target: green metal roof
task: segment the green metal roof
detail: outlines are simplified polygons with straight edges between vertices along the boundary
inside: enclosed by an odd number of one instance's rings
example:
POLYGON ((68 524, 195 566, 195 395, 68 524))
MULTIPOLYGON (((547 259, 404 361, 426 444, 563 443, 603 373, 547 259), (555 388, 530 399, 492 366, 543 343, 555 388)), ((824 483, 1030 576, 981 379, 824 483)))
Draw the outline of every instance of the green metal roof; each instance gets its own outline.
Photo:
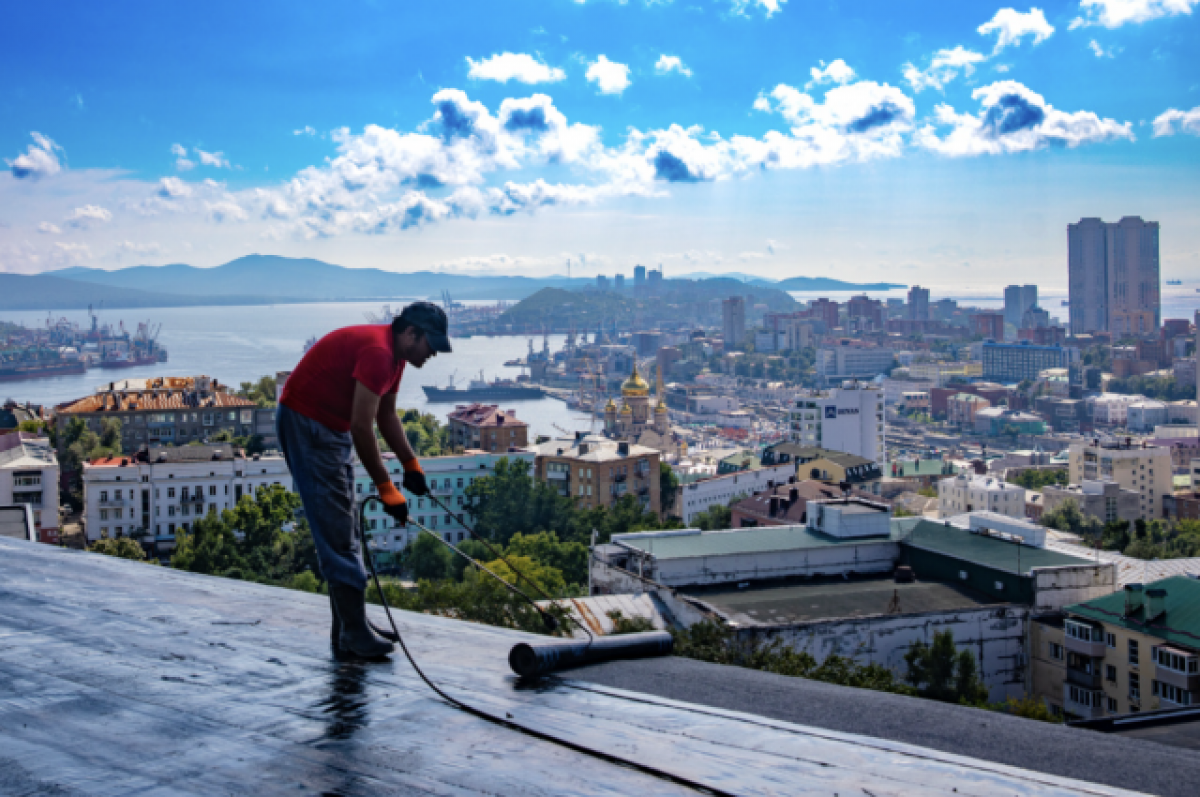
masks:
POLYGON ((1186 576, 1175 576, 1144 585, 1146 589, 1161 588, 1166 590, 1165 614, 1148 625, 1143 621, 1144 611, 1139 611, 1135 616, 1124 618, 1124 591, 1118 591, 1101 598, 1067 607, 1068 613, 1116 625, 1150 635, 1194 649, 1200 649, 1200 581, 1186 576))
POLYGON ((947 555, 986 566, 1026 576, 1032 568, 1064 566, 1086 564, 1094 560, 1073 556, 1048 549, 1023 545, 973 532, 957 527, 920 519, 914 526, 905 543, 914 547, 947 555))
POLYGON ((721 555, 787 551, 900 540, 905 534, 893 525, 890 536, 848 539, 837 538, 813 531, 804 526, 769 526, 752 528, 667 536, 613 540, 646 552, 661 560, 721 555))

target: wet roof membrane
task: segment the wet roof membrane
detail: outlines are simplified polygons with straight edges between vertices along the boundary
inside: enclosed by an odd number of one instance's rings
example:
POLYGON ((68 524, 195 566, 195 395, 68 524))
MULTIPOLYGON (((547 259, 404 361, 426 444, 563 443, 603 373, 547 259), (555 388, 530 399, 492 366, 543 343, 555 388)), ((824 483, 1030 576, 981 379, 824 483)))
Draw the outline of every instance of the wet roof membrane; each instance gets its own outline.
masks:
MULTIPOLYGON (((481 720, 443 702, 431 693, 401 656, 380 664, 332 661, 328 647, 328 605, 322 596, 216 578, 15 540, 0 539, 0 792, 108 795, 256 793, 412 794, 694 794, 686 786, 481 720)), ((454 697, 535 730, 699 782, 719 792, 765 794, 1117 794, 1117 790, 913 746, 561 680, 523 687, 509 672, 505 658, 513 642, 528 635, 422 615, 399 613, 401 628, 427 673, 454 697)))

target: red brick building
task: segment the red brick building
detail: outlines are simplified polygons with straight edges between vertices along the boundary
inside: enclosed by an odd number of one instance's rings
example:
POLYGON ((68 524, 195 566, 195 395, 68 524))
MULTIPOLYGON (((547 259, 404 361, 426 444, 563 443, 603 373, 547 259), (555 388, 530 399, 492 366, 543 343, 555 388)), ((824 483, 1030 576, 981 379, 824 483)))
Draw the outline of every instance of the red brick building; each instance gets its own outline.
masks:
POLYGON ((971 328, 973 336, 1000 341, 1004 341, 1004 313, 977 313, 971 316, 971 328))
POLYGON ((513 448, 522 448, 528 446, 528 424, 516 418, 515 410, 500 411, 497 405, 476 404, 460 405, 448 416, 451 445, 465 449, 479 449, 490 452, 505 452, 513 448))

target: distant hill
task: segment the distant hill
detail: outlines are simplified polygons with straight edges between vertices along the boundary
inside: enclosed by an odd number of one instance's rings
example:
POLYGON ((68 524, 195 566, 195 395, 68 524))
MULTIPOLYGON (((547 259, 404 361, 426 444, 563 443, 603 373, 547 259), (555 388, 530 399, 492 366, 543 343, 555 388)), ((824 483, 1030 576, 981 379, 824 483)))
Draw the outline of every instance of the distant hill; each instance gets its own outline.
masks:
POLYGON ((351 269, 317 260, 254 254, 239 258, 221 266, 203 269, 181 264, 156 267, 142 266, 112 271, 76 268, 52 272, 55 276, 107 285, 189 295, 286 297, 297 300, 317 301, 440 297, 443 290, 449 291, 454 299, 521 299, 544 287, 580 287, 593 282, 585 279, 472 276, 424 271, 401 273, 372 269, 351 269))
POLYGON ((208 297, 191 297, 95 284, 52 276, 37 275, 31 276, 0 273, 0 310, 64 310, 85 308, 90 304, 114 308, 126 308, 203 305, 212 302, 208 297))
POLYGON ((697 272, 688 274, 679 275, 679 278, 702 279, 712 279, 721 278, 738 280, 746 285, 770 287, 790 291, 828 291, 832 292, 855 291, 881 291, 908 287, 909 285, 883 282, 869 283, 854 283, 826 277, 813 277, 799 276, 776 280, 767 279, 743 273, 732 273, 720 274, 704 272, 697 272))

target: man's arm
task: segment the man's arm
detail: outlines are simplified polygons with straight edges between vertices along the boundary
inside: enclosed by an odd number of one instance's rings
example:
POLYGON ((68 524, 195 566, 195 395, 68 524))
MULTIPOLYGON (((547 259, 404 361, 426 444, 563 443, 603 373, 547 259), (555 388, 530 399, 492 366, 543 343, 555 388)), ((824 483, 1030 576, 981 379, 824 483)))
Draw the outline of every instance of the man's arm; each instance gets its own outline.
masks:
MULTIPOLYGON (((374 425, 380 409, 381 398, 360 382, 356 382, 351 415, 350 431, 355 448, 361 462, 375 485, 390 481, 374 433, 374 425)), ((385 437, 394 449, 396 444, 385 437)), ((394 393, 391 399, 394 407, 394 393)))
POLYGON ((395 405, 396 393, 389 393, 379 398, 375 421, 383 438, 402 463, 414 460, 416 456, 408 440, 402 424, 397 414, 395 405))

